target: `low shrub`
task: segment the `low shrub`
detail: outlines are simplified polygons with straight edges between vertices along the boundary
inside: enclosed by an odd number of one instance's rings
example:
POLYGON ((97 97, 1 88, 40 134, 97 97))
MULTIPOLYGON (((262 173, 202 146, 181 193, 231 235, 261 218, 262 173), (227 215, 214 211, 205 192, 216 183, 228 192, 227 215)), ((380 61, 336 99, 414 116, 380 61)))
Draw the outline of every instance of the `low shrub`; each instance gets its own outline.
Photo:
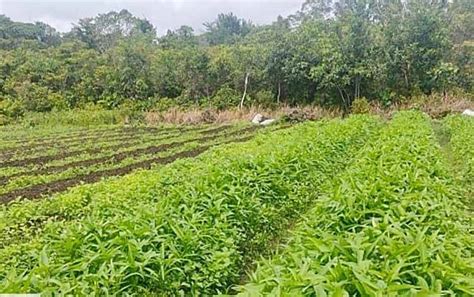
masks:
POLYGON ((371 107, 369 103, 366 98, 362 97, 358 98, 357 98, 352 102, 351 111, 354 114, 366 114, 370 113, 371 109, 371 107))
POLYGON ((209 105, 219 110, 223 110, 225 109, 234 107, 238 105, 240 101, 239 94, 233 89, 229 87, 225 86, 217 91, 215 95, 211 98, 210 103, 209 105))

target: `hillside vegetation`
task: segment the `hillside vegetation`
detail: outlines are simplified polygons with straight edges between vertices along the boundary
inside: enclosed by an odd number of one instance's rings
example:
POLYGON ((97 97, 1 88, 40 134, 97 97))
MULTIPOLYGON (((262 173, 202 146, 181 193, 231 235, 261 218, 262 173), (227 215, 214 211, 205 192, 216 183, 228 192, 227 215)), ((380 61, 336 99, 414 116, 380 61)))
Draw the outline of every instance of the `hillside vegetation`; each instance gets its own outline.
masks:
POLYGON ((474 6, 470 0, 442 1, 415 0, 403 1, 371 0, 353 1, 306 0, 299 12, 286 18, 280 17, 270 25, 255 25, 232 14, 221 14, 213 21, 206 23, 206 32, 197 36, 188 25, 158 37, 155 28, 148 20, 136 17, 126 10, 101 14, 95 17, 79 20, 70 32, 60 34, 45 23, 26 24, 12 21, 6 16, 0 16, 0 112, 3 122, 20 116, 26 111, 48 111, 90 107, 110 109, 119 107, 132 110, 165 110, 171 107, 209 107, 217 109, 256 105, 273 107, 279 104, 337 106, 347 111, 356 98, 364 98, 387 106, 423 94, 456 92, 473 94, 474 6))

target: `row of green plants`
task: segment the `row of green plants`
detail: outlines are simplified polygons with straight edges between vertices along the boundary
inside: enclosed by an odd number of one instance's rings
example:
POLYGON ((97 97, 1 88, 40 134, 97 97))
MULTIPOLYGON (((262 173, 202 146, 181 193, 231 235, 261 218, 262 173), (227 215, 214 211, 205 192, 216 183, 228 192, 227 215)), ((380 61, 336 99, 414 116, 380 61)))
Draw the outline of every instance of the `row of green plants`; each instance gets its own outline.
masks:
MULTIPOLYGON (((2 144, 15 144, 20 142, 24 143, 25 142, 32 143, 56 140, 58 137, 62 139, 79 137, 85 134, 90 135, 106 135, 109 133, 134 129, 139 130, 146 128, 146 126, 135 126, 113 125, 100 125, 89 127, 85 127, 69 125, 44 126, 32 127, 26 127, 19 125, 12 125, 10 126, 0 127, 0 134, 6 138, 2 138, 2 144)), ((158 126, 156 125, 152 128, 159 129, 166 129, 173 128, 173 125, 162 124, 158 126)))
POLYGON ((84 135, 75 138, 58 140, 44 143, 40 142, 32 144, 26 144, 22 150, 22 144, 17 144, 17 146, 6 149, 0 153, 0 162, 5 161, 12 161, 30 159, 45 156, 51 156, 63 153, 79 153, 82 151, 90 149, 111 149, 121 144, 125 147, 129 147, 135 145, 145 142, 154 142, 161 139, 189 133, 193 131, 184 131, 172 130, 170 131, 159 131, 146 131, 142 132, 138 131, 134 131, 129 133, 105 134, 96 136, 84 135))
MULTIPOLYGON (((125 107, 120 109, 112 110, 107 110, 99 107, 93 104, 86 105, 83 109, 67 110, 61 110, 51 111, 47 113, 43 112, 26 112, 25 107, 21 101, 14 101, 6 100, 0 102, 0 126, 16 126, 24 128, 65 126, 72 127, 93 127, 107 125, 117 125, 122 124, 130 118, 134 113, 125 107)), ((64 100, 58 96, 57 99, 64 100)), ((138 122, 136 120, 132 122, 138 122)))
MULTIPOLYGON (((62 126, 43 128, 43 129, 39 127, 35 129, 31 129, 18 126, 12 125, 8 126, 0 127, 0 135, 3 143, 14 143, 25 140, 34 140, 34 139, 38 140, 44 137, 53 137, 59 135, 70 133, 74 135, 90 130, 82 127, 68 127, 62 126)), ((98 127, 94 129, 92 127, 91 130, 97 131, 105 128, 101 127, 101 128, 98 127)), ((115 126, 110 126, 105 129, 109 129, 115 126)))
MULTIPOLYGON (((7 215, 5 218, 5 224, 0 226, 0 233, 8 229, 8 235, 5 235, 0 243, 0 248, 4 247, 16 242, 20 239, 32 238, 33 235, 38 236, 42 229, 42 222, 49 219, 58 217, 65 219, 64 214, 70 211, 76 212, 77 216, 66 215, 68 220, 78 220, 83 217, 84 213, 80 203, 73 206, 68 204, 64 205, 60 200, 43 197, 45 200, 22 200, 18 199, 14 200, 8 205, 3 205, 3 210, 8 209, 7 215), (25 201, 36 205, 35 208, 27 208, 23 207, 25 201), (10 231, 17 229, 21 229, 21 233, 11 233, 10 231), (36 224, 30 224, 33 220, 36 224), (20 211, 24 215, 19 215, 20 211), (23 227, 28 226, 28 228, 23 227)), ((75 175, 69 176, 65 173, 59 174, 56 178, 48 181, 63 180, 69 177, 78 178, 84 175, 123 168, 127 166, 149 161, 159 158, 164 159, 183 153, 233 142, 240 142, 248 140, 248 137, 252 137, 254 132, 248 132, 232 137, 222 137, 204 143, 192 142, 181 147, 172 149, 150 156, 142 156, 135 158, 128 158, 119 163, 107 166, 94 165, 79 171, 75 175)), ((121 179, 116 175, 103 180, 99 185, 91 184, 78 187, 86 187, 93 192, 104 183, 109 190, 112 185, 107 183, 114 183, 116 179, 121 179)), ((152 163, 150 168, 156 170, 165 165, 157 163, 152 163)), ((65 195, 74 195, 75 191, 73 187, 70 193, 66 191, 65 195)), ((82 193, 85 189, 79 189, 82 193)), ((136 168, 135 172, 141 171, 136 168)), ((61 196, 62 194, 55 194, 61 196)))
MULTIPOLYGON (((261 261, 258 266, 250 275, 250 281, 237 288, 242 296, 447 296, 474 296, 474 254, 473 217, 462 202, 463 196, 452 177, 432 131, 430 119, 426 115, 412 111, 398 113, 386 128, 360 152, 354 163, 326 186, 325 193, 295 228, 291 237, 273 256, 261 261)), ((467 125, 453 126, 453 135, 468 133, 467 125)), ((454 136, 453 140, 460 149, 466 144, 454 136)), ((466 147, 462 155, 473 155, 466 147)))
POLYGON ((38 201, 17 202, 3 208, 0 213, 1 237, 17 239, 0 249, 0 292, 33 292, 91 295, 123 294, 127 293, 184 295, 193 293, 210 294, 228 291, 243 273, 246 264, 257 255, 263 253, 271 243, 310 202, 310 193, 314 193, 321 184, 347 165, 352 157, 365 141, 380 125, 378 119, 366 116, 358 116, 349 119, 307 123, 288 129, 263 134, 245 144, 221 146, 194 160, 182 160, 156 170, 141 171, 120 179, 77 188, 68 193, 38 201))
MULTIPOLYGON (((16 149, 23 150, 31 148, 35 146, 49 146, 60 145, 65 143, 70 144, 79 144, 85 141, 96 141, 102 139, 106 140, 109 139, 115 140, 117 138, 136 135, 140 135, 148 133, 162 133, 176 131, 179 127, 175 126, 171 127, 138 127, 132 128, 115 126, 111 126, 106 129, 102 128, 98 129, 88 129, 84 130, 80 129, 65 129, 57 131, 47 129, 43 130, 39 129, 26 129, 11 131, 6 131, 0 134, 5 137, 0 143, 0 155, 16 149), (35 134, 29 136, 27 132, 29 130, 35 134)), ((196 128, 189 128, 185 130, 198 129, 196 128)))
MULTIPOLYGON (((0 177, 6 177, 20 173, 26 173, 44 168, 66 165, 79 161, 85 161, 101 157, 111 156, 116 153, 124 152, 142 148, 154 145, 158 145, 189 138, 200 137, 198 131, 191 131, 182 133, 175 131, 173 132, 159 133, 155 135, 150 133, 138 135, 132 140, 128 141, 121 137, 114 139, 105 138, 98 140, 85 140, 78 144, 67 141, 59 143, 49 147, 39 145, 25 151, 17 150, 0 155, 0 165, 2 169, 0 173, 0 177), (35 160, 39 158, 50 158, 40 162, 35 160), (23 164, 9 164, 9 162, 26 162, 23 164), (94 152, 90 154, 89 150, 94 152), (73 154, 69 156, 66 154, 73 154)), ((203 128, 202 132, 208 130, 203 128)))
POLYGON ((24 142, 29 143, 33 143, 36 141, 41 141, 42 138, 46 138, 51 136, 62 135, 66 135, 71 132, 72 137, 83 132, 83 129, 71 128, 62 126, 62 127, 38 129, 17 128, 13 129, 0 128, 0 135, 1 139, 0 144, 0 149, 4 151, 11 148, 17 147, 24 142))
MULTIPOLYGON (((86 161, 92 159, 104 157, 110 157, 109 161, 90 164, 73 166, 49 173, 41 174, 28 173, 31 168, 25 168, 24 175, 17 176, 10 178, 4 183, 0 189, 0 195, 25 187, 43 184, 50 182, 57 181, 84 175, 100 171, 122 168, 128 165, 160 157, 170 156, 176 153, 191 150, 197 147, 207 145, 215 145, 225 140, 230 140, 252 135, 256 131, 242 132, 242 128, 236 127, 224 132, 215 133, 216 138, 212 140, 206 140, 206 136, 201 135, 198 133, 190 133, 178 135, 174 138, 160 139, 150 142, 141 143, 135 146, 125 148, 113 151, 108 150, 95 154, 82 154, 74 157, 52 162, 45 164, 44 168, 58 165, 59 166, 70 164, 79 161, 86 161), (151 153, 144 152, 137 156, 131 155, 122 160, 113 160, 114 154, 132 152, 138 149, 144 149, 149 147, 170 144, 176 142, 187 142, 182 145, 163 150, 164 151, 151 153)), ((8 178, 8 176, 3 177, 8 178)))
POLYGON ((444 126, 448 128, 450 139, 450 145, 453 157, 454 165, 454 171, 458 175, 460 186, 465 192, 464 196, 468 198, 467 202, 470 206, 470 208, 474 210, 474 119, 470 117, 461 115, 448 116, 444 121, 444 126))
POLYGON ((104 155, 141 148, 157 144, 176 141, 183 137, 186 137, 210 135, 215 133, 235 130, 245 125, 240 124, 230 126, 198 127, 180 130, 176 129, 157 131, 149 131, 124 133, 103 135, 90 137, 86 135, 75 139, 66 139, 48 143, 37 143, 27 148, 16 147, 0 153, 0 167, 18 167, 10 162, 22 161, 29 161, 22 166, 26 169, 33 169, 47 165, 60 165, 82 160, 87 159, 88 154, 96 158, 104 155), (62 160, 53 160, 36 164, 33 160, 43 157, 51 157, 63 155, 62 160))

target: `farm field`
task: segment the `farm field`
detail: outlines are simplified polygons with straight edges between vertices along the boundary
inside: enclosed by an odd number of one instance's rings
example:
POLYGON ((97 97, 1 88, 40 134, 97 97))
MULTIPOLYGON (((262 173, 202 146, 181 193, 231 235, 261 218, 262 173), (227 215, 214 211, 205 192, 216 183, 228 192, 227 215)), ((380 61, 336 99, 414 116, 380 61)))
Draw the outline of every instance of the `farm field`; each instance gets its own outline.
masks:
POLYGON ((228 125, 219 127, 207 126, 200 127, 134 128, 124 128, 114 127, 88 130, 82 129, 76 129, 57 132, 52 132, 41 135, 27 136, 22 130, 3 134, 0 146, 0 201, 5 204, 19 197, 30 199, 37 198, 43 195, 64 191, 68 188, 79 184, 96 182, 102 178, 127 174, 137 169, 147 169, 154 165, 169 163, 179 158, 195 156, 212 146, 222 143, 247 140, 257 131, 257 127, 239 125, 233 126, 228 125))
POLYGON ((144 128, 103 127, 91 129, 75 128, 41 132, 0 130, 0 293, 41 293, 45 295, 103 296, 108 295, 180 296, 184 295, 297 296, 474 296, 474 197, 474 122, 472 118, 455 114, 437 122, 418 111, 397 112, 390 120, 368 115, 353 115, 345 119, 322 120, 288 126, 280 124, 266 128, 244 125, 144 128))

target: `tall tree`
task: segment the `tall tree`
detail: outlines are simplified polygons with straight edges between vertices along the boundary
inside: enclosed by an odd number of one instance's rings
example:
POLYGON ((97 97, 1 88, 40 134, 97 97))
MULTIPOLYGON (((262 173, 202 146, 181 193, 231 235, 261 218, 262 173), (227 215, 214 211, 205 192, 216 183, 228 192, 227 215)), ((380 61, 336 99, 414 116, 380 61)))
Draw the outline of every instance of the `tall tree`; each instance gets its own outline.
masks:
POLYGON ((124 9, 119 12, 112 11, 105 14, 100 14, 93 18, 87 18, 79 20, 78 24, 73 26, 71 31, 71 35, 78 38, 89 46, 102 52, 112 47, 120 40, 129 37, 140 35, 144 35, 153 40, 156 36, 156 31, 152 24, 148 20, 135 17, 128 11, 124 9))
POLYGON ((166 34, 162 37, 158 39, 158 44, 163 48, 176 48, 174 49, 190 46, 194 46, 198 45, 198 41, 195 35, 194 36, 194 31, 192 27, 186 26, 182 26, 176 30, 168 30, 166 34))
POLYGON ((36 43, 40 45, 49 46, 60 44, 60 34, 52 27, 42 22, 29 23, 17 22, 12 21, 12 20, 4 15, 0 15, 0 44, 1 48, 10 49, 23 45, 25 41, 28 41, 36 43))
POLYGON ((252 23, 243 19, 239 18, 231 12, 227 14, 219 14, 216 20, 212 22, 204 23, 207 31, 206 36, 208 43, 212 45, 225 44, 232 44, 236 42, 249 33, 253 27, 252 23))

